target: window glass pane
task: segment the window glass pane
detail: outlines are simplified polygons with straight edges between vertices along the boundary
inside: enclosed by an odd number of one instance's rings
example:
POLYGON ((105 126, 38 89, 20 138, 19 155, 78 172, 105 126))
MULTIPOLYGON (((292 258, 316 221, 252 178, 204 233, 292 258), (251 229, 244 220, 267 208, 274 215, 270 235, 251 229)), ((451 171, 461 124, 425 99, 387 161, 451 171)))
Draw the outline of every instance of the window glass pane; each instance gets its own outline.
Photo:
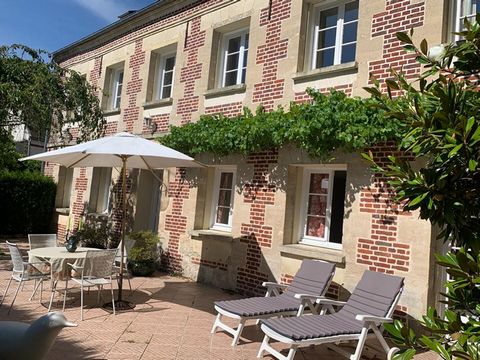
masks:
POLYGON ((309 192, 312 194, 327 194, 329 183, 328 185, 329 178, 329 174, 311 174, 309 192))
POLYGON ((164 99, 171 97, 171 91, 172 87, 170 86, 164 86, 162 89, 162 91, 161 98, 164 99))
POLYGON ((355 23, 351 23, 344 25, 343 38, 343 44, 347 43, 354 42, 357 40, 357 22, 353 22, 355 23))
POLYGON ((231 199, 231 190, 220 190, 219 193, 218 205, 220 205, 230 207, 231 199))
POLYGON ((317 53, 316 68, 319 68, 333 65, 334 63, 334 49, 332 48, 333 49, 322 50, 317 53))
POLYGON ((242 71, 242 75, 241 84, 245 84, 246 74, 246 68, 243 68, 242 71))
POLYGON ((336 28, 325 30, 319 32, 318 37, 318 42, 317 49, 321 49, 323 48, 335 46, 336 36, 336 28))
POLYGON ((333 8, 331 9, 325 10, 320 13, 320 25, 319 23, 320 28, 324 28, 329 27, 336 26, 338 18, 338 8, 333 8))
POLYGON ((223 172, 221 173, 220 184, 220 188, 225 189, 232 189, 233 173, 227 172, 223 172))
POLYGON ((165 74, 164 72, 164 76, 163 85, 166 86, 171 85, 172 83, 173 76, 173 72, 166 72, 165 74))
POLYGON ((237 69, 239 60, 239 53, 235 53, 237 54, 232 54, 227 56, 226 71, 237 69))
POLYGON ((233 71, 225 74, 225 86, 237 85, 237 71, 233 71))
POLYGON ((221 224, 228 224, 228 223, 230 208, 226 207, 218 207, 217 210, 216 219, 216 223, 221 224))
POLYGON ((325 218, 323 217, 313 217, 309 216, 307 217, 306 230, 306 235, 309 236, 323 238, 325 237, 325 218))
POLYGON ((344 20, 346 22, 353 21, 358 19, 358 1, 354 1, 345 5, 345 9, 344 20))
POLYGON ((309 196, 308 209, 308 215, 317 215, 326 216, 327 197, 323 195, 311 195, 309 196))
POLYGON ((237 52, 239 51, 241 43, 241 37, 239 36, 234 38, 233 38, 228 41, 228 47, 227 49, 228 53, 237 52))
POLYGON ((165 69, 166 71, 173 70, 175 63, 175 56, 174 56, 167 58, 165 62, 165 69))
POLYGON ((247 49, 248 49, 249 45, 249 34, 248 32, 245 36, 245 41, 244 48, 247 49))
POLYGON ((354 43, 355 44, 346 45, 342 46, 342 50, 341 63, 344 63, 348 62, 355 61, 356 48, 356 44, 354 43))
POLYGON ((119 73, 118 78, 118 83, 121 84, 123 83, 123 73, 124 75, 123 71, 119 73))

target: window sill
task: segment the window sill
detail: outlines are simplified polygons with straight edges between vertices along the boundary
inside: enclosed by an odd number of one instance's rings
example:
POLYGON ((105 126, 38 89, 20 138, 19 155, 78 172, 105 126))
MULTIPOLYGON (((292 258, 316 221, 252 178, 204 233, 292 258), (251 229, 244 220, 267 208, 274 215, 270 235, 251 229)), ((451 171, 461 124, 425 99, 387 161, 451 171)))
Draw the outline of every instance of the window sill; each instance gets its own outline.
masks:
POLYGON ((226 87, 218 88, 211 89, 206 91, 204 95, 206 99, 207 98, 219 97, 228 95, 232 94, 241 93, 245 92, 246 88, 246 84, 237 84, 239 85, 234 85, 226 87))
POLYGON ((327 261, 338 264, 345 264, 345 256, 342 250, 338 250, 309 245, 301 244, 290 244, 288 245, 282 245, 280 249, 282 255, 292 255, 315 259, 319 259, 327 261))
POLYGON ((107 110, 103 110, 103 115, 106 117, 115 115, 119 115, 121 113, 121 109, 111 109, 107 110))
POLYGON ((170 96, 170 98, 161 99, 147 102, 144 103, 143 106, 144 109, 149 109, 159 107, 172 105, 173 101, 173 100, 170 96))
POLYGON ((229 232, 214 230, 203 230, 199 229, 201 230, 193 230, 189 233, 193 238, 204 239, 210 239, 231 242, 233 241, 233 235, 229 232))
POLYGON ((301 82, 305 82, 319 78, 328 77, 334 74, 343 73, 352 73, 357 72, 358 68, 358 64, 355 60, 354 62, 352 62, 330 66, 318 69, 314 69, 306 72, 298 73, 293 77, 294 83, 301 82))
POLYGON ((56 213, 63 215, 69 215, 70 213, 70 208, 57 208, 55 209, 56 213))
POLYGON ((92 212, 88 212, 87 215, 89 217, 97 219, 103 219, 103 218, 107 219, 108 217, 108 213, 105 212, 99 213, 92 212))

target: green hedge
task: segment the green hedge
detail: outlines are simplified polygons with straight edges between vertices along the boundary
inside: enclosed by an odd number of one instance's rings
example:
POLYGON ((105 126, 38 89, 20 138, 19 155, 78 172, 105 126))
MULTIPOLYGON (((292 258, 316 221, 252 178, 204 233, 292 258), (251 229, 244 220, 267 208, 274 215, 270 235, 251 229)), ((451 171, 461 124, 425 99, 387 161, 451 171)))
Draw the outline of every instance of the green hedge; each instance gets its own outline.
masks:
POLYGON ((0 171, 0 234, 6 235, 50 232, 54 207, 56 191, 56 185, 52 179, 41 174, 27 171, 23 172, 18 172, 0 171))

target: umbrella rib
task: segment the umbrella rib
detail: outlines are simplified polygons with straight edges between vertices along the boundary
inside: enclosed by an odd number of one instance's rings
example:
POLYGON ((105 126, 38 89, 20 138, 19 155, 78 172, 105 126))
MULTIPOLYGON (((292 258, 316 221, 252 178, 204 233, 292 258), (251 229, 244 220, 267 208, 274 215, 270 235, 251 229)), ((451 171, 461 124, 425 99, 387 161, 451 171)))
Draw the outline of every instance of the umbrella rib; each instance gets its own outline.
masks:
POLYGON ((140 156, 140 157, 144 163, 151 172, 154 177, 155 177, 157 181, 159 181, 162 185, 163 187, 163 181, 155 174, 154 170, 146 161, 143 156, 140 156))
POLYGON ((70 168, 74 166, 89 156, 91 154, 87 154, 80 159, 76 161, 68 166, 66 167, 69 168, 70 168))

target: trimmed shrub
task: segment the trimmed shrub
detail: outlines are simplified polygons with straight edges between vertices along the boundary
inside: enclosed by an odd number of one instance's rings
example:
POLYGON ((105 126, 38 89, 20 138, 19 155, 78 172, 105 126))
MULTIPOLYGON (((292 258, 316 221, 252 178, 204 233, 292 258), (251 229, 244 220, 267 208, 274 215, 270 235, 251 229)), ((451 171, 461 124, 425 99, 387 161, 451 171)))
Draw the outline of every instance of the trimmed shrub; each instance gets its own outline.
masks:
POLYGON ((46 233, 50 231, 51 227, 53 213, 56 193, 56 185, 52 178, 33 172, 18 172, 0 171, 0 234, 6 235, 36 233, 46 233))

